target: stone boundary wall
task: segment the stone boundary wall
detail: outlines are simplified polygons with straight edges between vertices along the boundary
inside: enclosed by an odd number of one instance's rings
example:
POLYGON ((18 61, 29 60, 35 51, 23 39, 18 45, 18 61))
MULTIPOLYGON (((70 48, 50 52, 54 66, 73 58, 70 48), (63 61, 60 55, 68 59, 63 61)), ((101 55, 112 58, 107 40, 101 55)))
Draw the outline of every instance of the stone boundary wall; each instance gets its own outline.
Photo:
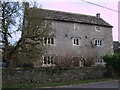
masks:
POLYGON ((46 83, 68 81, 80 80, 85 79, 89 79, 102 78, 103 76, 103 69, 105 68, 101 67, 89 67, 89 68, 84 67, 82 68, 60 68, 62 69, 58 68, 34 68, 18 69, 5 69, 5 67, 2 71, 2 84, 5 85, 13 84, 28 83, 46 83))

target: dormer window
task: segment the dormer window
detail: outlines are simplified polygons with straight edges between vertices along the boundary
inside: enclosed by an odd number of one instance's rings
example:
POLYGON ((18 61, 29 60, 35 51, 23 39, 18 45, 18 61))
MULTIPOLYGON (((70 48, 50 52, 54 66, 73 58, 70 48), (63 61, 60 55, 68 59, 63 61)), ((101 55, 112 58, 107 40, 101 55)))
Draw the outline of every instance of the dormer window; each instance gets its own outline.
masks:
POLYGON ((99 26, 95 26, 95 31, 96 31, 100 32, 101 31, 101 27, 99 26))

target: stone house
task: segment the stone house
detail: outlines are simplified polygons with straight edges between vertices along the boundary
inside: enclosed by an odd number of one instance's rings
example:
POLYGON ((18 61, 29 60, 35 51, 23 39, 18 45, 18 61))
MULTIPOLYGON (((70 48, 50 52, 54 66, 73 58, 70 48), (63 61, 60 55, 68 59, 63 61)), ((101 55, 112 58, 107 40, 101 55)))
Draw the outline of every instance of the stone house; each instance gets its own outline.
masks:
MULTIPOLYGON (((50 36, 52 37, 45 37, 44 40, 44 44, 50 46, 50 48, 48 49, 46 54, 44 54, 42 60, 38 60, 42 63, 37 66, 54 66, 54 60, 55 60, 54 56, 67 56, 65 57, 72 56, 82 56, 83 52, 86 55, 97 55, 96 64, 100 64, 101 63, 103 64, 102 56, 103 56, 108 53, 113 53, 113 46, 112 27, 114 26, 112 26, 101 18, 100 15, 100 13, 97 13, 96 16, 85 15, 81 14, 58 11, 57 11, 42 9, 42 11, 45 15, 45 20, 49 21, 49 20, 53 23, 51 24, 54 31, 53 35, 50 36), (86 51, 87 53, 84 52, 86 51)), ((81 61, 79 61, 79 66, 82 66, 81 61)), ((29 7, 27 7, 28 10, 32 9, 29 7)), ((24 33, 25 31, 27 35, 27 31, 23 30, 24 33)), ((39 9, 37 9, 37 10, 39 14, 39 9)), ((26 22, 25 20, 24 22, 26 22)))

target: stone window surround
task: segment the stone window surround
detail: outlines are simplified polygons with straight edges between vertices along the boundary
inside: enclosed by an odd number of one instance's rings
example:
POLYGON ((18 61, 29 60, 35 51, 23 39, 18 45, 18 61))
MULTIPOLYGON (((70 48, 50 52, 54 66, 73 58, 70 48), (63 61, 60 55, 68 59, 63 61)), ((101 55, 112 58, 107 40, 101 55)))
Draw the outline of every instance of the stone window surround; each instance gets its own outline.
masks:
POLYGON ((97 38, 95 39, 94 40, 94 45, 97 46, 103 46, 103 40, 99 38, 100 39, 97 38))
POLYGON ((72 38, 73 46, 80 46, 80 38, 72 38))
POLYGON ((95 31, 100 32, 102 28, 101 26, 95 26, 95 31))
POLYGON ((43 65, 42 66, 44 67, 55 66, 54 61, 54 57, 52 56, 42 56, 43 60, 43 65))
POLYGON ((44 37, 43 40, 44 44, 47 45, 55 45, 55 38, 53 37, 44 37))

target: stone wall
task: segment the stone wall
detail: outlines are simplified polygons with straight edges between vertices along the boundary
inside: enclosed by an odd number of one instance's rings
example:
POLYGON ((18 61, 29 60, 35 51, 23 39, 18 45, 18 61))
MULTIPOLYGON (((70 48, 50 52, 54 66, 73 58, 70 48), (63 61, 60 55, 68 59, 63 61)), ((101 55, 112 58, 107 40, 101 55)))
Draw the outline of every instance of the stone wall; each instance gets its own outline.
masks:
POLYGON ((24 83, 48 83, 55 82, 70 81, 78 80, 87 79, 102 78, 103 76, 103 67, 93 67, 87 68, 83 67, 85 68, 71 68, 67 69, 69 68, 64 69, 52 68, 37 68, 21 69, 5 69, 5 67, 2 71, 2 81, 3 85, 15 84, 24 83))

